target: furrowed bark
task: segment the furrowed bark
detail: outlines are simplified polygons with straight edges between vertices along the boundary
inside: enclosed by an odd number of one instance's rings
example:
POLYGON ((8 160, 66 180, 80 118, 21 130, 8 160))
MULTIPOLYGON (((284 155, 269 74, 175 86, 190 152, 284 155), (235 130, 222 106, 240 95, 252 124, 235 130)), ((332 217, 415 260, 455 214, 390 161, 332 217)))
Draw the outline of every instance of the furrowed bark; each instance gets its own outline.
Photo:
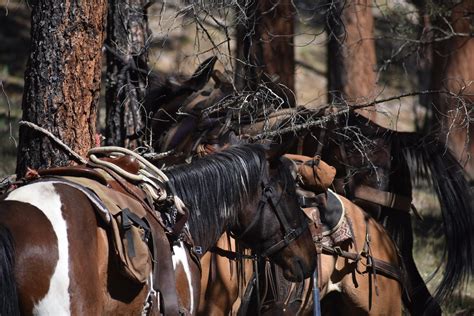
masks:
MULTIPOLYGON (((31 25, 31 51, 25 75, 25 84, 22 107, 23 111, 22 119, 36 124, 48 130, 58 137, 74 151, 83 156, 95 144, 95 124, 97 107, 100 90, 101 56, 104 35, 106 4, 106 0, 86 1, 62 1, 40 0, 31 4, 32 8, 31 25)), ((28 167, 37 169, 70 164, 69 155, 44 135, 27 127, 21 127, 17 160, 17 175, 22 177, 28 167)))

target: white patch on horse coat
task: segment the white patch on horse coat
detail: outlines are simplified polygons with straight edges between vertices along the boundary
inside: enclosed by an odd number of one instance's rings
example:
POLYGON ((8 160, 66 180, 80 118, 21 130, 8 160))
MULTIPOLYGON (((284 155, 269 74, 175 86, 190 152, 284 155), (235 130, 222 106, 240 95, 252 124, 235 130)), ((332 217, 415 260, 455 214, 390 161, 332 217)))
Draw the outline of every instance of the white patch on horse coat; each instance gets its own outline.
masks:
POLYGON ((173 246, 173 254, 172 258, 174 271, 180 263, 181 264, 186 275, 189 287, 190 301, 190 314, 193 314, 194 310, 194 298, 192 282, 192 276, 190 266, 188 261, 186 249, 182 241, 181 241, 179 246, 173 246))
POLYGON ((62 215, 60 196, 56 191, 52 183, 44 182, 35 183, 16 189, 9 194, 6 200, 13 200, 30 204, 41 210, 51 223, 53 230, 56 235, 58 242, 58 260, 53 274, 50 281, 50 285, 46 296, 36 303, 33 309, 33 315, 71 315, 70 304, 69 286, 70 282, 69 277, 69 263, 68 242, 67 227, 66 222, 62 215))
POLYGON ((332 291, 338 292, 342 292, 342 286, 341 282, 334 283, 329 279, 327 286, 327 293, 334 292, 332 291))

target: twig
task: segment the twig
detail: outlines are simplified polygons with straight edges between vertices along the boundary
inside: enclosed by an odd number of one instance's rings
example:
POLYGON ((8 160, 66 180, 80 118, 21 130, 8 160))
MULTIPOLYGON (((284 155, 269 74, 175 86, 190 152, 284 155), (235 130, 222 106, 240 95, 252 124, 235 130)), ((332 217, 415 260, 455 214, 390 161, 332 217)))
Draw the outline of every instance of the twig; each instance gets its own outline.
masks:
POLYGON ((249 137, 251 140, 259 140, 273 137, 288 133, 294 132, 293 133, 312 128, 318 126, 322 126, 328 122, 341 115, 344 115, 354 110, 366 108, 378 104, 400 99, 407 97, 414 96, 432 94, 444 94, 453 97, 459 97, 457 94, 446 90, 427 90, 423 91, 418 91, 406 93, 399 95, 382 99, 375 100, 357 104, 349 104, 343 100, 336 103, 328 104, 319 107, 314 111, 310 109, 305 110, 308 114, 312 112, 316 114, 324 109, 332 107, 336 109, 341 109, 316 120, 308 121, 301 124, 294 124, 294 125, 276 130, 271 130, 249 137))
POLYGON ((6 94, 4 87, 3 82, 4 81, 0 80, 0 86, 3 93, 6 99, 6 100, 8 107, 8 112, 7 117, 8 115, 9 136, 9 140, 10 138, 14 143, 15 147, 17 147, 17 143, 13 135, 13 132, 11 120, 11 104, 8 97, 7 92, 6 94))
POLYGON ((47 130, 31 122, 24 121, 20 121, 19 124, 21 126, 26 126, 42 133, 49 137, 55 142, 78 162, 84 164, 88 163, 86 162, 88 161, 75 152, 68 146, 57 137, 47 130))
POLYGON ((159 153, 153 153, 155 152, 150 153, 146 153, 142 155, 142 156, 148 160, 152 161, 156 161, 167 157, 175 153, 175 150, 170 150, 165 152, 159 153))

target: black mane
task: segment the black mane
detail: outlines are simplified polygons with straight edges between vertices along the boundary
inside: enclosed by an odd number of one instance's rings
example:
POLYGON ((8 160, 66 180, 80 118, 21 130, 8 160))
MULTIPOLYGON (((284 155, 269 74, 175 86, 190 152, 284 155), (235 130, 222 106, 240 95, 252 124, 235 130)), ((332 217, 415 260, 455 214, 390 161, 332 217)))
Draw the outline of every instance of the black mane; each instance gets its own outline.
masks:
POLYGON ((263 174, 262 170, 266 163, 264 148, 260 145, 250 144, 232 147, 219 153, 196 160, 189 164, 176 166, 166 172, 171 184, 175 189, 177 194, 189 208, 190 212, 189 222, 191 233, 196 243, 204 247, 211 246, 220 236, 227 227, 236 223, 238 211, 252 201, 256 194, 263 174))

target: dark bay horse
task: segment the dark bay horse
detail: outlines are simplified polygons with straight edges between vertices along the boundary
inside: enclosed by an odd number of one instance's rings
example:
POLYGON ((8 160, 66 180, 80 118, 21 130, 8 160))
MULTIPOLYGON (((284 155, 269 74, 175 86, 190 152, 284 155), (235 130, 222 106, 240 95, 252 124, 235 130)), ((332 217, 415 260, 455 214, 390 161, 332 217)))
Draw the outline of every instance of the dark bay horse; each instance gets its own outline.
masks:
MULTIPOLYGON (((0 315, 33 314, 85 314, 89 315, 106 314, 137 314, 142 312, 149 284, 141 285, 131 282, 118 272, 109 257, 110 246, 106 231, 96 213, 95 207, 84 193, 68 185, 46 180, 25 185, 10 192, 0 202, 0 315)), ((284 269, 286 277, 291 280, 300 280, 311 275, 315 265, 311 235, 304 227, 305 221, 299 209, 293 180, 284 161, 277 159, 267 160, 265 151, 260 145, 235 147, 222 153, 167 171, 171 183, 181 198, 191 209, 189 224, 195 244, 205 250, 216 242, 221 233, 228 228, 256 251, 268 256, 284 269)), ((193 283, 193 271, 199 270, 192 267, 186 255, 175 248, 175 267, 181 266, 185 276, 183 289, 177 289, 178 293, 187 293, 184 309, 187 313, 195 314, 199 295, 199 283, 193 283)))
MULTIPOLYGON (((328 315, 402 315, 402 280, 401 263, 397 248, 385 229, 374 219, 359 207, 342 196, 338 196, 345 209, 345 215, 352 228, 353 234, 352 241, 348 240, 339 245, 340 250, 354 255, 369 251, 372 259, 381 260, 393 267, 394 271, 400 271, 395 277, 377 271, 375 277, 364 256, 357 260, 353 260, 324 251, 321 258, 320 292, 323 314, 328 315), (369 246, 365 245, 369 238, 369 246)), ((303 282, 293 283, 283 279, 280 268, 274 267, 270 268, 267 264, 260 264, 260 300, 262 305, 258 307, 255 295, 245 308, 246 312, 239 310, 239 315, 313 315, 312 278, 307 278, 303 282)), ((202 289, 208 295, 201 297, 201 315, 228 315, 230 311, 237 312, 242 299, 251 278, 254 266, 250 259, 243 260, 240 268, 246 272, 237 271, 237 263, 217 254, 215 260, 215 270, 207 273, 215 273, 213 279, 218 282, 201 282, 207 286, 202 289)), ((236 249, 229 248, 227 242, 221 242, 221 248, 231 251, 236 249)))

